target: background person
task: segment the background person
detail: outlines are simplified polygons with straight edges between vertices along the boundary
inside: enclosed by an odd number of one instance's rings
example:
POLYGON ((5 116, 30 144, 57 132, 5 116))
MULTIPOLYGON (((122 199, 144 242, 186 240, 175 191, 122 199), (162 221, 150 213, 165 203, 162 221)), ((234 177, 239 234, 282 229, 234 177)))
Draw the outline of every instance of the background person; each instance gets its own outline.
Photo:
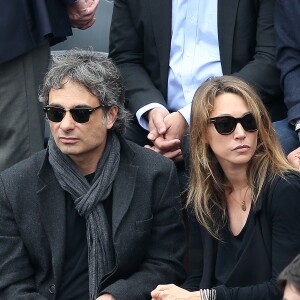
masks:
POLYGON ((297 255, 294 259, 280 274, 277 280, 278 285, 284 290, 284 293, 283 300, 300 300, 300 255, 297 255))
POLYGON ((155 1, 133 0, 115 0, 111 25, 109 54, 118 65, 125 81, 128 101, 128 108, 136 117, 135 121, 129 124, 125 137, 143 146, 147 145, 152 149, 176 160, 182 160, 181 141, 190 121, 190 109, 193 96, 198 86, 211 76, 234 74, 254 86, 260 94, 274 121, 284 118, 286 115, 279 83, 279 73, 275 64, 275 40, 273 24, 274 0, 253 1, 249 0, 232 1, 228 0, 175 0, 155 1))
POLYGON ((181 288, 175 285, 159 285, 152 293, 152 299, 159 300, 198 297, 195 299, 224 300, 251 299, 270 300, 281 299, 281 294, 275 283, 278 274, 300 250, 300 242, 299 235, 300 225, 298 221, 300 213, 299 197, 300 189, 300 173, 291 167, 282 151, 265 107, 258 96, 251 87, 239 79, 231 76, 213 78, 200 86, 193 99, 190 133, 191 153, 191 176, 188 193, 188 204, 193 211, 190 215, 189 258, 189 271, 187 279, 181 288))
POLYGON ((300 98, 300 89, 298 83, 300 79, 300 39, 297 26, 300 15, 300 6, 298 1, 293 0, 285 1, 277 0, 275 8, 275 17, 274 22, 277 41, 277 65, 281 73, 281 82, 284 92, 284 100, 288 110, 288 117, 283 120, 275 122, 273 125, 283 148, 288 156, 288 160, 298 169, 300 166, 299 161, 300 153, 300 98))
POLYGON ((85 29, 93 25, 95 21, 94 14, 99 0, 13 0, 5 3, 0 11, 0 99, 0 171, 5 169, 19 161, 44 148, 44 116, 38 98, 38 88, 48 67, 50 55, 50 46, 62 41, 72 34, 71 26, 76 28, 85 29))
POLYGON ((296 0, 287 0, 289 1, 276 0, 274 22, 277 44, 276 62, 281 74, 281 83, 284 93, 284 101, 288 109, 288 115, 286 119, 274 123, 274 126, 282 146, 287 154, 299 147, 300 151, 299 133, 300 127, 300 89, 299 85, 300 77, 300 38, 298 32, 298 25, 300 14, 300 3, 296 0))
POLYGON ((130 142, 126 142, 122 137, 128 115, 124 107, 124 90, 120 74, 112 61, 93 52, 74 50, 54 58, 54 62, 46 76, 40 94, 52 133, 47 148, 1 173, 0 178, 0 299, 32 298, 37 299, 73 299, 108 300, 149 299, 151 290, 160 282, 182 282, 184 275, 182 260, 185 245, 180 206, 178 181, 175 166, 170 160, 130 142))

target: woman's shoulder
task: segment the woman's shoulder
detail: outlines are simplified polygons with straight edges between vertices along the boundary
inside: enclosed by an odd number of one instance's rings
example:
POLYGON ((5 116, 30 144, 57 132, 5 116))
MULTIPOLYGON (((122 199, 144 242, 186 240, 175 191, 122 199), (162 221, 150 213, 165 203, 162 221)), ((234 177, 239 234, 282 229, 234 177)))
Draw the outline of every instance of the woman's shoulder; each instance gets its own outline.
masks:
POLYGON ((284 189, 287 187, 292 187, 294 186, 295 188, 300 187, 300 173, 295 171, 287 171, 281 175, 277 175, 271 180, 269 180, 268 185, 269 183, 269 187, 272 191, 272 189, 278 190, 279 189, 284 189))
POLYGON ((278 175, 268 182, 266 185, 264 193, 265 197, 264 201, 268 200, 268 205, 271 205, 273 212, 274 210, 279 211, 285 208, 285 210, 292 207, 300 207, 300 173, 292 171, 288 171, 282 175, 278 175))

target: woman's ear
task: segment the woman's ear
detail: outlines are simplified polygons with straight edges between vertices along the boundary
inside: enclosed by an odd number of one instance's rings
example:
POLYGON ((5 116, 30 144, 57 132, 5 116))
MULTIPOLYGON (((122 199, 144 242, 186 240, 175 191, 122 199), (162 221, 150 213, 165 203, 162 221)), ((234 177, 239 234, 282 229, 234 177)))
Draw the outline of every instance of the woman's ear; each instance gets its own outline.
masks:
POLYGON ((210 135, 207 129, 205 135, 204 133, 202 137, 203 143, 209 145, 210 135))
POLYGON ((270 132, 271 126, 272 126, 270 121, 268 117, 263 114, 262 113, 261 118, 263 123, 265 128, 266 128, 268 132, 270 132))

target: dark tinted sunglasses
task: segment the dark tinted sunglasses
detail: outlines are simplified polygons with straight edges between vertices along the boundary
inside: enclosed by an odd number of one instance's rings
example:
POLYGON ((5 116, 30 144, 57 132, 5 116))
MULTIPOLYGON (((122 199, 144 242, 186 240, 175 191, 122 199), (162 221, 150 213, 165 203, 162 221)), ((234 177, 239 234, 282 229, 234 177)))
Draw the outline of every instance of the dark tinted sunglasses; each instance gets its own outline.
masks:
POLYGON ((232 133, 235 129, 237 125, 237 123, 240 123, 244 129, 246 131, 250 132, 254 132, 258 130, 256 121, 252 113, 248 113, 243 116, 243 117, 239 118, 235 118, 231 116, 223 116, 212 118, 210 118, 210 122, 213 123, 218 133, 222 135, 228 135, 232 133))
POLYGON ((63 119, 67 111, 71 112, 72 117, 76 122, 81 123, 85 123, 89 121, 90 117, 91 114, 95 111, 100 108, 104 108, 105 106, 104 105, 100 105, 94 108, 76 108, 66 109, 61 107, 51 106, 47 106, 43 107, 44 112, 45 112, 48 119, 53 122, 61 122, 63 119))

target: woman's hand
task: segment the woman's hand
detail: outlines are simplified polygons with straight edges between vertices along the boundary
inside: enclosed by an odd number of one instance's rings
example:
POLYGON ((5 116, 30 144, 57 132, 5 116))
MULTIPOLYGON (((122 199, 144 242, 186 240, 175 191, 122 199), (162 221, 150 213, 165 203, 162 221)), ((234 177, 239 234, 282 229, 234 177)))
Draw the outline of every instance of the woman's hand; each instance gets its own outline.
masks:
POLYGON ((188 300, 186 299, 195 300, 201 300, 200 294, 199 291, 194 292, 190 292, 177 286, 173 284, 170 284, 166 285, 158 285, 155 290, 154 289, 151 293, 152 300, 188 300))
POLYGON ((110 294, 104 294, 100 296, 95 300, 115 300, 115 298, 110 294))

